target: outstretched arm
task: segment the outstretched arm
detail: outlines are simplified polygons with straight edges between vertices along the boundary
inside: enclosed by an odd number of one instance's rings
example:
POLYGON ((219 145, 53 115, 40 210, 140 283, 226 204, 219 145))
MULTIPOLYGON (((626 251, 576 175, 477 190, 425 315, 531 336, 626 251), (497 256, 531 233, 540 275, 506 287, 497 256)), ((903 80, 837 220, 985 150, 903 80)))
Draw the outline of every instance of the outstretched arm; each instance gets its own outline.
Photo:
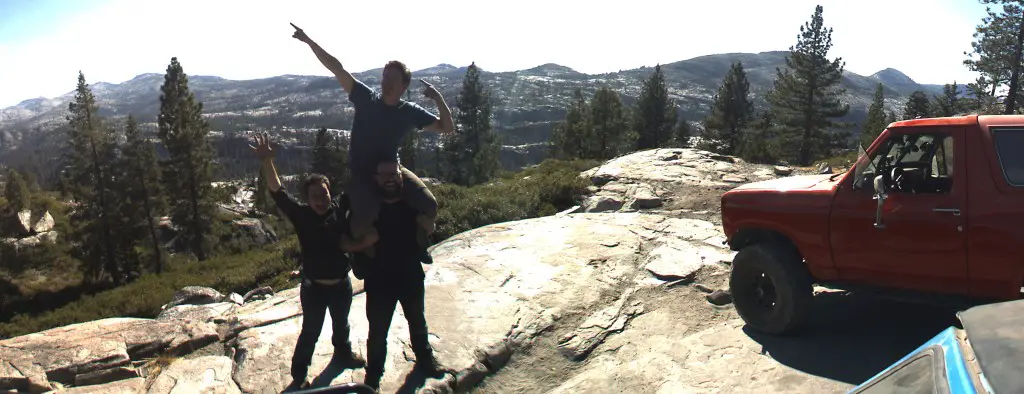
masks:
POLYGON ((261 163, 260 167, 271 196, 279 209, 294 223, 300 204, 284 190, 274 164, 273 159, 275 153, 271 147, 269 136, 264 133, 253 137, 254 146, 250 145, 251 150, 259 158, 261 163))
POLYGON ((425 85, 424 95, 434 100, 435 104, 437 105, 440 116, 431 123, 422 128, 444 134, 455 132, 451 111, 443 97, 434 86, 421 79, 420 82, 425 85))
POLYGON ((250 145, 251 150, 260 160, 260 168, 268 188, 271 193, 277 192, 282 186, 281 182, 273 162, 274 156, 274 152, 270 145, 269 135, 265 134, 258 134, 253 137, 253 141, 256 145, 250 145))
POLYGON ((293 37, 307 44, 312 50, 321 63, 330 71, 331 71, 347 93, 351 93, 355 82, 354 78, 343 66, 339 60, 327 52, 305 34, 304 31, 293 24, 291 24, 295 29, 293 37))

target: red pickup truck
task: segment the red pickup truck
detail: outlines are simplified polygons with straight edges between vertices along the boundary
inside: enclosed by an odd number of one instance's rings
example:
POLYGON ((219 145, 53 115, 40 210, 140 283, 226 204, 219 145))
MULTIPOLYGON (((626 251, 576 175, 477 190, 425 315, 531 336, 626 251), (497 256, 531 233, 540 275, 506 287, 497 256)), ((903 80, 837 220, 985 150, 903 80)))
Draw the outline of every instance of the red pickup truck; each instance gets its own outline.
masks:
POLYGON ((1020 298, 1024 279, 1024 115, 972 115, 968 116, 908 120, 891 123, 870 146, 849 171, 840 174, 795 176, 746 184, 722 194, 722 224, 729 248, 738 252, 731 266, 730 287, 736 310, 749 326, 764 333, 783 334, 799 327, 811 310, 814 283, 829 287, 877 290, 994 301, 1020 298))

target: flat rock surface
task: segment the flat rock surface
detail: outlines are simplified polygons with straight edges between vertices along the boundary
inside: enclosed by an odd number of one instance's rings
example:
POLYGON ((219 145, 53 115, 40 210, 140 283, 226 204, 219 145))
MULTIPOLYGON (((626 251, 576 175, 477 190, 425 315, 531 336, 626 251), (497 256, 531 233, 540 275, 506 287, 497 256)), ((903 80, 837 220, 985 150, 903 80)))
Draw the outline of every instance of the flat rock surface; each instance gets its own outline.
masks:
POLYGON ((720 223, 720 197, 724 192, 742 184, 804 173, 788 167, 780 170, 771 165, 749 163, 737 157, 717 154, 689 148, 672 148, 640 151, 616 158, 590 170, 582 172, 580 176, 589 179, 594 185, 581 207, 582 212, 626 212, 641 211, 660 212, 676 217, 688 217, 720 223))
POLYGON ((742 331, 743 321, 735 319, 715 325, 680 339, 678 333, 664 330, 662 311, 635 317, 631 329, 608 339, 602 346, 608 350, 596 354, 581 368, 563 384, 550 391, 551 394, 594 392, 716 393, 742 393, 763 392, 786 393, 845 393, 851 386, 810 375, 779 364, 762 352, 762 347, 742 331))
MULTIPOLYGON (((427 315, 431 336, 439 361, 458 371, 472 371, 478 360, 477 353, 508 341, 515 345, 526 344, 540 332, 550 327, 561 315, 585 313, 604 306, 605 301, 613 301, 622 294, 620 288, 643 273, 639 251, 644 238, 636 233, 654 234, 664 228, 688 228, 683 219, 668 219, 655 215, 631 214, 587 214, 534 219, 488 226, 455 236, 436 246, 433 251, 435 263, 429 269, 426 281, 427 315)), ((287 372, 301 322, 293 301, 289 301, 289 289, 265 301, 275 306, 254 313, 285 318, 275 323, 247 329, 238 334, 235 378, 243 392, 277 392, 290 382, 287 372)), ((393 392, 411 384, 415 387, 425 383, 408 377, 413 359, 408 339, 408 329, 402 310, 398 308, 390 331, 389 354, 382 386, 383 392, 393 392)), ((364 294, 354 297, 350 320, 353 342, 358 352, 365 349, 367 330, 364 294)), ((332 354, 330 320, 328 316, 316 349, 310 377, 314 378, 325 367, 332 354)), ((363 370, 341 372, 332 382, 362 381, 363 370)))
POLYGON ((227 356, 204 356, 199 358, 189 359, 183 359, 173 362, 156 377, 149 389, 148 393, 161 393, 180 394, 197 393, 240 394, 241 392, 233 379, 233 361, 227 356))
POLYGON ((77 376, 107 369, 128 366, 131 362, 165 352, 186 353, 218 340, 215 327, 212 323, 179 321, 159 321, 148 319, 124 318, 111 318, 66 326, 0 341, 0 384, 7 386, 0 389, 15 388, 30 390, 29 385, 34 382, 45 385, 56 382, 72 386, 77 376))

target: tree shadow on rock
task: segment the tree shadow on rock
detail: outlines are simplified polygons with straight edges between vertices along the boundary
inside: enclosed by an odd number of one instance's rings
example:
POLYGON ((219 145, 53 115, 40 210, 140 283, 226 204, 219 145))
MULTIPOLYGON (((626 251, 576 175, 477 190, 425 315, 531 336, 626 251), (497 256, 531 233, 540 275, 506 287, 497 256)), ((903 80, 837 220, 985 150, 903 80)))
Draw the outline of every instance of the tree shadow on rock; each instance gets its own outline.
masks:
POLYGON ((909 303, 842 292, 817 294, 813 311, 803 329, 786 336, 773 336, 756 332, 748 327, 743 328, 744 332, 763 346, 764 352, 783 365, 814 375, 853 385, 860 384, 892 364, 949 326, 960 326, 955 314, 959 308, 909 303))

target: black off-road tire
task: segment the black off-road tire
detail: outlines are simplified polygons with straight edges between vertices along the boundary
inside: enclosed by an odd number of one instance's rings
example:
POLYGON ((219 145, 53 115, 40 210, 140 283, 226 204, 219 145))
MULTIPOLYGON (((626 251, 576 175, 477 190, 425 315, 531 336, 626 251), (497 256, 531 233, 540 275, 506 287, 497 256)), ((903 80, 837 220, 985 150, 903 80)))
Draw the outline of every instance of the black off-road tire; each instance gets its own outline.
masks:
POLYGON ((735 309, 750 328, 763 333, 774 335, 782 335, 793 332, 803 324, 812 309, 813 295, 813 281, 810 274, 797 251, 786 245, 775 243, 759 243, 744 247, 735 257, 732 265, 730 279, 730 289, 735 309), (765 305, 772 300, 771 294, 774 294, 774 305, 765 305))

